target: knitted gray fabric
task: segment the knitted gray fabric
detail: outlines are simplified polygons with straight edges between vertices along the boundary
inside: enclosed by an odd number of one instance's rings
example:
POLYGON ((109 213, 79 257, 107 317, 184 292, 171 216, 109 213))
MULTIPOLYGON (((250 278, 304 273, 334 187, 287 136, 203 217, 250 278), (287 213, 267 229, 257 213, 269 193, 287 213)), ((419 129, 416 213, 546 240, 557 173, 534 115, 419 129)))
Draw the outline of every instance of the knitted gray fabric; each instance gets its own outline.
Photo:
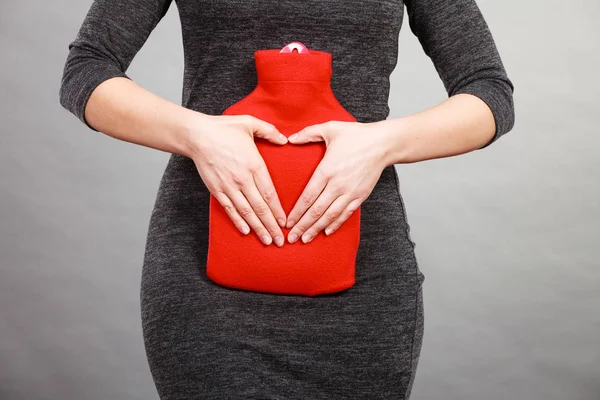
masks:
MULTIPOLYGON (((205 273, 209 193, 189 158, 173 154, 163 175, 149 226, 141 287, 143 332, 149 364, 161 399, 409 399, 422 343, 423 323, 421 289, 424 278, 418 267, 394 167, 387 167, 361 210, 361 242, 358 254, 355 287, 337 294, 309 297, 262 294, 223 288, 208 280, 205 273)), ((389 77, 397 62, 398 37, 406 4, 410 26, 434 64, 449 95, 468 92, 487 102, 496 120, 496 140, 513 127, 512 83, 507 77, 490 32, 474 0, 340 1, 176 0, 181 20, 185 53, 183 106, 216 116, 252 91, 257 83, 253 55, 254 50, 280 48, 291 41, 301 41, 310 49, 325 50, 333 55, 332 89, 340 103, 362 123, 388 118, 389 77)), ((68 55, 60 92, 60 103, 84 122, 84 108, 93 88, 110 77, 122 76, 139 49, 170 6, 170 0, 95 0, 68 55)))

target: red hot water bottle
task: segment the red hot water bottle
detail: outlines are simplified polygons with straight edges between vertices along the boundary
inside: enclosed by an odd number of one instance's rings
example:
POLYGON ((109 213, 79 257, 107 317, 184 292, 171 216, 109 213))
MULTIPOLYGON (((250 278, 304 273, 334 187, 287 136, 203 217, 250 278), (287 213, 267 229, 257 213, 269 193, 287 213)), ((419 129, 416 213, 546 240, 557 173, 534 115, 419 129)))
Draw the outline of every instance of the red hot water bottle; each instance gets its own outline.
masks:
MULTIPOLYGON (((322 232, 306 245, 300 240, 292 244, 286 241, 281 248, 274 244, 264 245, 254 232, 244 236, 238 231, 218 201, 210 195, 209 240, 207 267, 207 276, 214 282, 226 287, 259 292, 311 296, 342 291, 354 286, 356 256, 360 239, 360 208, 337 230, 328 237, 322 232)), ((284 135, 289 136, 303 128, 332 120, 343 121, 357 121, 354 117, 342 107, 333 94, 330 84, 332 72, 332 57, 330 53, 312 50, 308 53, 293 52, 283 53, 278 50, 259 50, 254 53, 258 82, 256 87, 249 95, 225 110, 223 115, 251 115, 272 124, 284 135)), ((279 146, 257 137, 256 145, 265 162, 286 215, 289 214, 327 150, 324 142, 296 145, 289 143, 279 146)), ((283 228, 285 238, 290 230, 283 228)))

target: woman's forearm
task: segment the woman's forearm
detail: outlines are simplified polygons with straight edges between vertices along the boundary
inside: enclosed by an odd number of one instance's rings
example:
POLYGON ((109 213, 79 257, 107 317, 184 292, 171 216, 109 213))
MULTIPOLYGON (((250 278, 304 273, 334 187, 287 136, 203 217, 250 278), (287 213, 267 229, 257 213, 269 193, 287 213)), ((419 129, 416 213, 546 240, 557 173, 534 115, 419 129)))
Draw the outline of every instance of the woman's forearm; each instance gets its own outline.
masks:
POLYGON ((382 126, 382 133, 385 139, 387 165, 414 162, 463 154, 483 147, 494 137, 496 127, 493 114, 489 107, 478 97, 468 94, 459 94, 449 98, 440 104, 424 111, 404 117, 376 122, 382 126))
POLYGON ((99 131, 117 139, 167 152, 189 156, 192 150, 190 145, 189 136, 190 128, 199 122, 203 114, 185 108, 152 93, 127 78, 116 77, 107 80, 100 84, 92 93, 85 107, 85 118, 88 124, 99 131))
MULTIPOLYGON (((93 128, 114 138, 167 152, 190 156, 193 150, 189 138, 192 125, 199 123, 204 114, 188 109, 155 95, 127 78, 115 77, 102 83, 92 92, 85 109, 85 119, 93 128)), ((381 125, 387 165, 410 163, 462 154, 481 148, 491 140, 495 132, 495 124, 493 114, 487 105, 477 97, 467 94, 460 94, 451 97, 435 107, 404 117, 376 122, 381 125)))

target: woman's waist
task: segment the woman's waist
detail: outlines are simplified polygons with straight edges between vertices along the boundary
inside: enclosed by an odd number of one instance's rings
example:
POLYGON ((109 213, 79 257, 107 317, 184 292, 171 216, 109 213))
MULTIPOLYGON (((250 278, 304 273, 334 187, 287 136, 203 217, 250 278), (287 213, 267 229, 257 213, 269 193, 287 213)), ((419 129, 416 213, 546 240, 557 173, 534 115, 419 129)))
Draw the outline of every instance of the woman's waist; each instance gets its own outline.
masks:
MULTIPOLYGON (((159 187, 155 204, 155 208, 166 209, 190 210, 192 212, 208 212, 208 205, 210 198, 210 193, 200 176, 192 159, 179 155, 172 155, 164 171, 159 187)), ((365 223, 378 223, 386 225, 391 221, 395 224, 406 224, 406 215, 402 198, 399 190, 397 173, 392 165, 385 168, 369 196, 361 205, 361 220, 365 223)))

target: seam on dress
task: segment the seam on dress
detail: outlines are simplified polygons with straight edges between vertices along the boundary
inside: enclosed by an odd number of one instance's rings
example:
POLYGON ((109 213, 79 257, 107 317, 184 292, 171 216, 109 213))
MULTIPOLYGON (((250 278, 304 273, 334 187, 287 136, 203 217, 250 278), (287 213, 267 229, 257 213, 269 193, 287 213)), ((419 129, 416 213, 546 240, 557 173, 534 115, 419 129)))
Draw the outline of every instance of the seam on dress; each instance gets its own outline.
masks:
POLYGON ((406 231, 408 239, 411 245, 413 262, 414 262, 415 268, 416 289, 414 307, 414 326, 413 333, 410 356, 410 375, 403 398, 405 400, 407 400, 413 384, 416 371, 413 371, 414 365, 414 351, 418 326, 418 305, 420 285, 419 280, 419 270, 418 263, 415 252, 415 245, 410 236, 410 226, 408 222, 406 208, 402 197, 400 193, 400 186, 398 174, 394 164, 393 167, 393 174, 396 186, 396 192, 402 208, 402 215, 406 225, 406 231))
POLYGON ((415 323, 413 333, 413 337, 411 346, 410 373, 411 373, 406 389, 404 396, 404 400, 408 400, 414 382, 414 378, 416 375, 416 371, 417 370, 413 371, 414 365, 414 351, 416 340, 416 335, 419 324, 418 323, 418 308, 419 292, 420 290, 418 280, 416 284, 417 288, 415 298, 414 315, 414 319, 415 323))

